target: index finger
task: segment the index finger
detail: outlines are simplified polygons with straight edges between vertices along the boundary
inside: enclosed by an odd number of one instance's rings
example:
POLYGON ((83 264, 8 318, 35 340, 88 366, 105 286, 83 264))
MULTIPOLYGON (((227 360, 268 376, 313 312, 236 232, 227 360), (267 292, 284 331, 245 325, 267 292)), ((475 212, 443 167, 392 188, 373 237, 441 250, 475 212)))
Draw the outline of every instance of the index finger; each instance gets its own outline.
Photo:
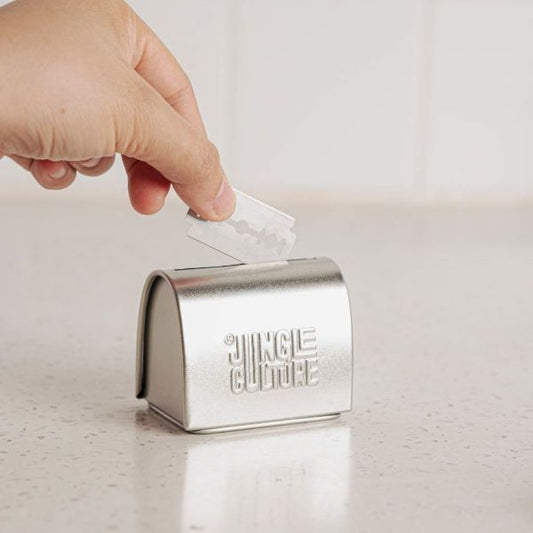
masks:
POLYGON ((147 24, 136 16, 136 37, 132 65, 136 72, 148 82, 168 103, 175 110, 199 131, 206 135, 204 126, 193 89, 188 77, 174 56, 155 34, 147 24))

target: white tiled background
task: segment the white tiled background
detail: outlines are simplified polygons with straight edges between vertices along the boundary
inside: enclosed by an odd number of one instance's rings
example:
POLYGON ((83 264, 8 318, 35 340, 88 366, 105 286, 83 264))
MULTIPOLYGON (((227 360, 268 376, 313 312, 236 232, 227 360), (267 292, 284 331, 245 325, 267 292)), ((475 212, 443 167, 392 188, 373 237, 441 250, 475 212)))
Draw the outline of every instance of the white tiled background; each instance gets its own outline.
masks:
MULTIPOLYGON (((218 144, 229 176, 241 189, 270 198, 280 194, 312 199, 317 197, 355 201, 520 201, 533 199, 533 0, 155 0, 133 0, 132 5, 176 55, 192 78, 211 138, 218 144)), ((70 190, 59 193, 43 191, 9 161, 0 162, 1 195, 88 197, 124 198, 126 180, 119 164, 103 179, 80 178, 70 190)))

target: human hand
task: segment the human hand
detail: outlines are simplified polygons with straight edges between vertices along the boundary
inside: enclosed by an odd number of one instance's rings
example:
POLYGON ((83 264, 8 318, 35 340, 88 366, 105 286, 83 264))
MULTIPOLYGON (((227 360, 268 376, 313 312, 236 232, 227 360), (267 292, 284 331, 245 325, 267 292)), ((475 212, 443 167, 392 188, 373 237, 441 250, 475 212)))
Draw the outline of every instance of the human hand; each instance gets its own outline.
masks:
POLYGON ((100 175, 112 166, 115 153, 121 154, 128 177, 129 193, 132 205, 139 213, 150 214, 161 209, 171 185, 182 199, 204 219, 221 220, 231 215, 236 200, 220 165, 217 149, 207 139, 192 88, 186 75, 172 55, 142 20, 121 0, 19 0, 0 8, 0 152, 10 157, 29 170, 41 185, 50 189, 61 189, 73 183, 77 172, 90 176, 100 175))

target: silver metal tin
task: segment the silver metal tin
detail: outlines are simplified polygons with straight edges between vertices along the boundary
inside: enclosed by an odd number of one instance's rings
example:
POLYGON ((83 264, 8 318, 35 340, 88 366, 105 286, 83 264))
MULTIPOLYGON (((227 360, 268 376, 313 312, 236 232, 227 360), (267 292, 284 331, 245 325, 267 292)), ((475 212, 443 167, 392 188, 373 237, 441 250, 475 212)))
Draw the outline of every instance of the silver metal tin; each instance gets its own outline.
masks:
POLYGON ((215 432, 332 418, 352 408, 352 326, 348 293, 342 276, 336 264, 327 257, 266 263, 156 271, 147 278, 142 297, 139 319, 136 388, 137 398, 145 398, 155 411, 190 432, 215 432))

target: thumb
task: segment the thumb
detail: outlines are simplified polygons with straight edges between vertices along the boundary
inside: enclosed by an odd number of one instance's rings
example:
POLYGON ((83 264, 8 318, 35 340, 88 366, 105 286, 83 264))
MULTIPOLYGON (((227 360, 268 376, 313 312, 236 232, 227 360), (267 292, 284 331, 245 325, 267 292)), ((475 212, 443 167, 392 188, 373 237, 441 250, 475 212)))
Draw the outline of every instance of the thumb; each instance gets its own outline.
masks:
MULTIPOLYGON (((117 151, 129 158, 144 162, 172 184, 179 196, 202 218, 219 221, 232 215, 235 205, 235 196, 221 166, 218 150, 206 137, 204 133, 195 128, 179 114, 149 85, 139 77, 135 81, 141 90, 134 92, 134 100, 125 112, 126 117, 117 117, 117 151)), ((146 177, 149 183, 154 183, 153 174, 145 165, 126 165, 129 179, 138 182, 143 177, 138 175, 143 169, 148 170, 146 177)))

